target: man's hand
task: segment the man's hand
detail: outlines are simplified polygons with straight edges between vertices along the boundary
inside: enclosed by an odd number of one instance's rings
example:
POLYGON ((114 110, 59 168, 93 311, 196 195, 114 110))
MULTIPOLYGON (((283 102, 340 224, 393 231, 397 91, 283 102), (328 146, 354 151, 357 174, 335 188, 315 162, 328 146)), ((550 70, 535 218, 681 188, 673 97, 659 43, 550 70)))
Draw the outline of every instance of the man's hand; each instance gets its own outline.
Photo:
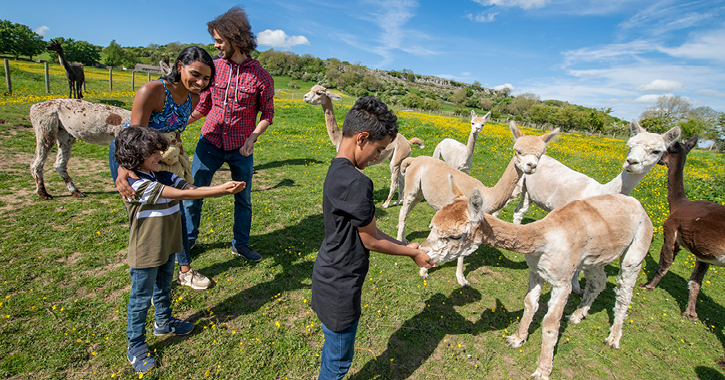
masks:
POLYGON ((251 155, 253 152, 254 148, 254 144, 257 140, 258 134, 254 133, 252 133, 247 139, 244 144, 240 149, 240 154, 241 154, 246 157, 251 155))
POLYGON ((229 194, 235 194, 241 191, 246 188, 246 183, 243 181, 230 181, 220 185, 219 184, 219 189, 223 191, 224 193, 229 194))
POLYGON ((118 176, 115 182, 116 188, 123 198, 127 199, 131 199, 134 197, 135 193, 134 189, 130 186, 128 182, 128 178, 140 179, 133 171, 128 170, 123 167, 118 167, 118 176))

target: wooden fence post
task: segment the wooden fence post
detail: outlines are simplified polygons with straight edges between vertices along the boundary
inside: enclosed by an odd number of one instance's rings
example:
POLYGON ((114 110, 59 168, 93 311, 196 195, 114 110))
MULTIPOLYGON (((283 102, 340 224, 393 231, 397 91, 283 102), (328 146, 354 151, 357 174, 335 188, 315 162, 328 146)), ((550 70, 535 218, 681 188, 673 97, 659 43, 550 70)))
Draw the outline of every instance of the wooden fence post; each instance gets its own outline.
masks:
POLYGON ((132 91, 136 90, 135 89, 135 71, 132 71, 132 91))
POLYGON ((48 62, 44 62, 44 73, 45 87, 46 93, 50 93, 49 74, 49 67, 48 62))
POLYGON ((8 93, 12 94, 12 89, 11 78, 9 70, 9 62, 7 58, 4 58, 4 66, 6 82, 7 89, 8 93))
POLYGON ((109 66, 109 91, 111 92, 113 91, 112 78, 112 66, 109 66))
POLYGON ((150 76, 150 72, 147 72, 147 82, 150 82, 151 81, 150 76))

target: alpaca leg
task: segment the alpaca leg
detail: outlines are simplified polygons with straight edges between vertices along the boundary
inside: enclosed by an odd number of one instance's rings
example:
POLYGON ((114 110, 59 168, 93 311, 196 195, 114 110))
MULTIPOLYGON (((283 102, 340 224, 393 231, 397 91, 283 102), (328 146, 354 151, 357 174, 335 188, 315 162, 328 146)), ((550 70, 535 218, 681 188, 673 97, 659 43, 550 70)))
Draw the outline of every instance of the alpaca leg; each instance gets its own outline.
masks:
POLYGON ((577 295, 582 295, 584 294, 584 290, 582 290, 579 281, 579 277, 581 270, 577 268, 577 269, 572 278, 572 293, 579 294, 577 295))
POLYGON ((36 183, 36 193, 42 200, 49 200, 53 198, 46 190, 44 184, 44 174, 43 172, 45 163, 52 147, 52 141, 55 141, 55 134, 46 138, 40 135, 36 134, 36 150, 34 158, 30 165, 31 173, 36 183))
POLYGON ((597 297, 606 287, 606 274, 604 266, 599 267, 589 268, 584 270, 585 276, 587 280, 587 285, 583 293, 582 301, 576 311, 570 316, 568 320, 570 324, 579 324, 583 318, 587 316, 592 304, 597 297))
POLYGON ((708 269, 710 264, 697 260, 696 259, 696 264, 691 275, 688 283, 689 293, 687 306, 683 316, 693 321, 699 320, 696 310, 696 306, 698 294, 699 294, 703 278, 708 269))
POLYGON ((525 342, 528 337, 528 329, 532 321, 534 315, 538 309, 539 303, 539 299, 544 281, 533 269, 529 269, 529 285, 527 293, 524 300, 524 312, 518 327, 517 332, 513 335, 506 337, 507 344, 512 348, 518 348, 525 342))
POLYGON ((73 91, 74 91, 73 82, 71 79, 68 79, 69 91, 69 98, 74 98, 73 91))
POLYGON ((620 269, 617 281, 617 287, 615 291, 616 300, 614 310, 614 318, 610 333, 604 342, 612 348, 619 348, 619 344, 622 334, 622 326, 632 297, 633 289, 640 271, 643 259, 647 255, 652 236, 652 228, 650 223, 643 228, 646 230, 643 236, 637 238, 624 254, 624 258, 620 264, 620 269))
POLYGON ((522 182, 520 201, 518 205, 514 211, 513 223, 517 224, 521 224, 524 215, 528 210, 530 206, 530 199, 527 191, 526 190, 526 182, 524 181, 522 182))
POLYGON ((404 242, 408 242, 405 238, 405 227, 408 214, 415 206, 418 203, 424 198, 418 182, 418 184, 413 183, 414 176, 406 177, 406 182, 410 182, 407 187, 407 191, 404 195, 402 206, 400 210, 398 228, 397 240, 404 242), (409 177, 411 181, 407 181, 409 177))
POLYGON ((394 205, 400 204, 400 200, 402 197, 404 184, 403 186, 401 186, 402 180, 402 176, 400 173, 400 162, 395 166, 392 159, 391 161, 390 167, 391 173, 391 182, 389 194, 386 200, 382 205, 383 208, 388 208, 389 204, 398 189, 399 194, 398 201, 393 204, 394 205))
POLYGON ((571 284, 569 280, 560 284, 553 286, 551 293, 551 298, 548 304, 548 312, 544 317, 542 323, 542 345, 541 352, 538 359, 536 371, 531 376, 532 379, 549 379, 553 366, 553 359, 554 349, 558 340, 559 327, 561 318, 568 298, 571 292, 571 284))
POLYGON ((677 242, 677 226, 673 223, 667 223, 671 221, 668 218, 663 225, 663 237, 664 239, 660 254, 658 266, 655 274, 653 278, 645 284, 641 284, 640 287, 649 290, 654 289, 662 278, 669 270, 680 248, 677 242))
POLYGON ((456 276, 458 282, 460 286, 470 286, 470 283, 466 280, 463 272, 463 268, 464 256, 460 256, 457 261, 457 265, 456 276))
POLYGON ((74 197, 85 197, 85 195, 76 188, 67 171, 67 165, 70 158, 72 147, 76 139, 66 131, 62 129, 59 129, 57 134, 58 148, 57 156, 54 167, 63 180, 64 180, 69 191, 74 197))

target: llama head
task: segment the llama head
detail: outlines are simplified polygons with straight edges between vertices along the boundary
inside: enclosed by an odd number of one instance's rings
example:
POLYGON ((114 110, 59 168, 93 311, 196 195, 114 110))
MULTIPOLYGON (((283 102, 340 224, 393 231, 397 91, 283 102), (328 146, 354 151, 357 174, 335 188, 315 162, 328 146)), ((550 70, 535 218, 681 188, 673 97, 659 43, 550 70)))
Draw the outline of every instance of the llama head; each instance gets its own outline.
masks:
POLYGON ((627 143, 629 149, 626 160, 623 164, 623 169, 627 172, 637 174, 646 173, 657 163, 670 146, 680 138, 681 132, 680 127, 674 127, 664 134, 651 133, 642 128, 636 120, 632 120, 630 126, 631 136, 627 143))
POLYGON ((46 47, 47 50, 56 51, 56 52, 62 50, 61 44, 56 40, 51 40, 51 41, 46 47))
POLYGON ((476 114, 474 110, 472 110, 471 113, 471 129, 472 133, 476 134, 480 133, 482 129, 485 124, 490 118, 490 112, 488 112, 485 116, 481 117, 476 114))
POLYGON ((699 137, 695 136, 683 143, 677 141, 671 144, 666 151, 659 160, 658 164, 663 165, 669 168, 671 164, 678 162, 684 161, 686 156, 697 143, 699 137))
POLYGON ((303 100, 307 103, 313 105, 322 105, 327 99, 336 100, 340 100, 341 96, 337 94, 331 92, 324 87, 319 85, 314 85, 309 92, 304 95, 303 100))
POLYGON ((510 121, 510 129, 515 141, 514 146, 514 163, 517 168, 526 174, 533 174, 536 170, 540 158, 546 151, 546 147, 547 143, 553 140, 559 133, 559 127, 551 132, 538 136, 526 136, 519 129, 514 121, 510 121))
POLYGON ((448 179, 454 194, 456 197, 454 201, 440 209, 434 216, 430 224, 430 233, 426 240, 421 244, 420 249, 427 253, 433 262, 440 263, 455 259, 459 257, 469 255, 475 251, 481 243, 481 239, 477 235, 479 223, 484 220, 483 199, 477 187, 473 189, 470 199, 466 198, 463 192, 457 184, 453 176, 449 174, 448 179))

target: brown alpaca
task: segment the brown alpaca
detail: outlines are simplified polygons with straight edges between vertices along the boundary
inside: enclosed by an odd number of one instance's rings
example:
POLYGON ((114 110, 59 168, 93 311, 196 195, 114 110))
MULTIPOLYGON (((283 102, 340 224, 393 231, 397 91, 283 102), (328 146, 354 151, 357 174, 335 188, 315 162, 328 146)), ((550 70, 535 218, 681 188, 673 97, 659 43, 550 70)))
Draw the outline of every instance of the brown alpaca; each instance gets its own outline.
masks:
POLYGON ((613 348, 619 348, 623 324, 642 261, 648 252, 653 232, 652 223, 640 203, 634 198, 620 194, 608 194, 574 201, 554 210, 541 220, 524 225, 505 222, 483 212, 487 201, 476 188, 468 200, 451 175, 449 180, 457 195, 457 199, 437 212, 431 222, 431 232, 421 247, 436 264, 472 253, 482 244, 524 254, 529 268, 529 285, 524 301, 524 312, 516 332, 505 339, 511 348, 520 347, 528 338, 528 330, 539 305, 539 299, 545 282, 551 283, 552 287, 548 310, 541 323, 542 333, 542 345, 535 372, 531 375, 531 379, 548 379, 553 369, 553 357, 558 338, 560 321, 572 288, 571 279, 577 269, 583 269, 588 282, 580 305, 569 318, 569 323, 577 324, 586 316, 599 293, 606 288, 605 266, 620 257, 620 269, 617 283, 613 322, 608 336, 604 342, 613 348))
MULTIPOLYGON (((410 146, 413 144, 418 145, 420 149, 424 148, 424 144, 422 140, 417 138, 406 139, 402 134, 398 133, 396 137, 381 153, 379 159, 369 163, 369 166, 376 165, 390 159, 391 181, 389 196, 381 206, 386 209, 398 189, 398 201, 393 203, 393 205, 402 204, 402 195, 404 191, 404 180, 401 170, 401 165, 404 159, 410 156, 412 151, 410 146)), ((324 111, 325 116, 326 128, 331 141, 337 150, 342 139, 342 133, 337 124, 334 114, 332 99, 339 100, 340 96, 331 92, 324 87, 316 84, 303 98, 306 103, 313 105, 321 105, 324 111)))
POLYGON ((83 98, 82 88, 85 79, 83 65, 80 63, 68 62, 64 55, 61 45, 57 40, 52 40, 46 47, 47 50, 56 51, 58 54, 59 62, 65 69, 69 87, 69 98, 75 98, 79 99, 83 98))
POLYGON ((47 192, 44 186, 43 170, 47 156, 55 143, 58 147, 58 152, 54 167, 59 174, 64 180, 71 194, 76 197, 86 196, 76 188, 67 172, 67 166, 73 144, 78 140, 99 145, 109 145, 126 122, 131 117, 131 111, 116 107, 88 102, 78 99, 54 99, 35 104, 30 107, 30 119, 35 131, 36 139, 36 149, 34 158, 30 166, 31 173, 36 182, 36 192, 43 200, 53 199, 47 192))
POLYGON ((703 278, 710 265, 725 266, 725 206, 709 201, 691 201, 687 199, 684 188, 683 173, 687 155, 697 142, 697 136, 684 143, 675 142, 661 158, 660 163, 668 167, 668 201, 671 215, 664 221, 663 230, 664 239, 655 276, 645 284, 641 285, 644 289, 651 290, 655 288, 671 266, 675 257, 682 246, 696 256, 696 263, 689 280, 689 294, 687 306, 683 316, 691 320, 697 320, 696 303, 703 278))

